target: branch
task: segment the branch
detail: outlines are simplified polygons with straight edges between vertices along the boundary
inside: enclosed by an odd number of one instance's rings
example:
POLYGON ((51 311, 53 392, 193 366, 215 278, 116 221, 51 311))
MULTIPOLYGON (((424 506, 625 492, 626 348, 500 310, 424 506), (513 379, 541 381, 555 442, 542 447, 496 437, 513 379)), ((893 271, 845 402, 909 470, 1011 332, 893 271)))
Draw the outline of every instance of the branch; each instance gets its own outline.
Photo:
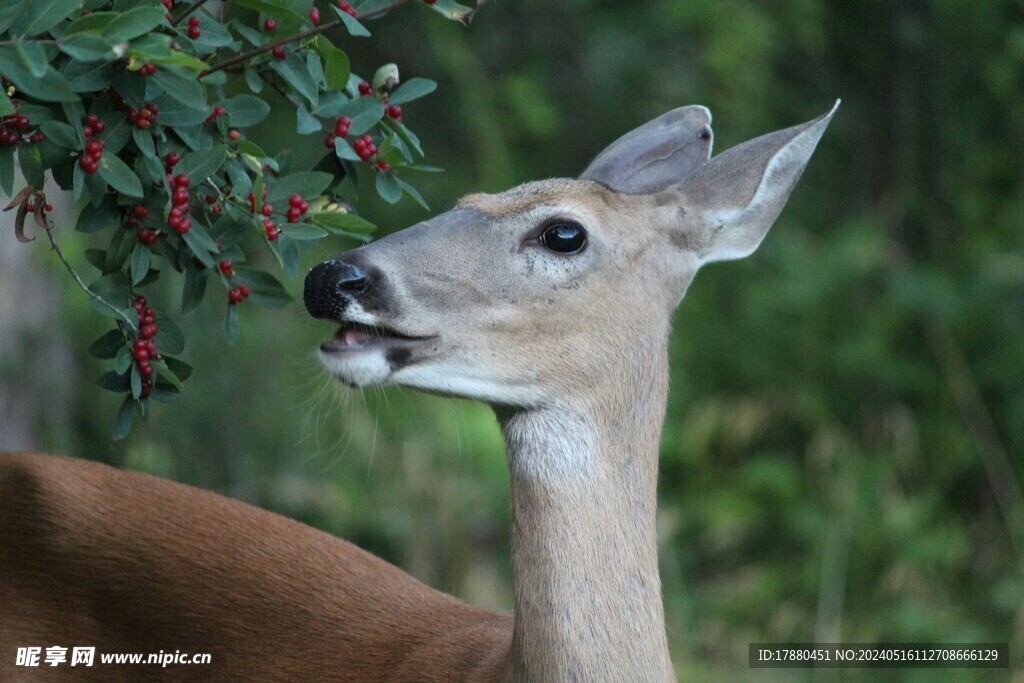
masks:
POLYGON ((134 329, 137 325, 137 321, 132 320, 119 309, 89 288, 67 260, 64 256, 53 235, 51 222, 47 220, 45 231, 55 253, 81 289, 94 301, 116 313, 117 317, 127 322, 130 327, 134 329))
MULTIPOLYGON (((293 42, 305 39, 344 25, 344 20, 338 19, 306 31, 295 34, 239 54, 217 64, 202 72, 199 76, 204 76, 238 64, 258 55, 272 50, 277 47, 293 42)), ((402 5, 406 4, 409 0, 396 0, 392 4, 357 17, 361 20, 372 19, 391 11, 402 5)))
POLYGON ((195 0, 192 4, 185 8, 185 10, 169 22, 173 26, 177 25, 182 20, 188 16, 194 11, 207 2, 207 0, 195 0))

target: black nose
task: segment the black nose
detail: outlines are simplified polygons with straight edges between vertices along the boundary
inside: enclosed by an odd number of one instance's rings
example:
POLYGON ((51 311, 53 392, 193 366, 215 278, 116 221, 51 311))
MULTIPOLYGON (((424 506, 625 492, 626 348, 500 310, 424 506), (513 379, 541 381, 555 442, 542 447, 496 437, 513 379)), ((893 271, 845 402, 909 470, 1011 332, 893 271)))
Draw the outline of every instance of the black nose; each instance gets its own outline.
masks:
POLYGON ((308 274, 305 280, 304 302, 309 314, 316 318, 327 319, 340 319, 350 300, 366 291, 370 284, 369 277, 364 269, 354 263, 339 258, 316 265, 308 274))

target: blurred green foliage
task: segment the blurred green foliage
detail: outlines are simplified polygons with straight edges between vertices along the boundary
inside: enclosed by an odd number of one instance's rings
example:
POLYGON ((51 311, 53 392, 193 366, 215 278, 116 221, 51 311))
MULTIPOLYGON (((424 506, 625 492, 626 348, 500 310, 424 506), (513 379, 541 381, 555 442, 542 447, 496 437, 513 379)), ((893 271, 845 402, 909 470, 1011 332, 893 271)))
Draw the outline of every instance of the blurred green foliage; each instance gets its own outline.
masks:
MULTIPOLYGON (((765 680, 746 668, 750 641, 1010 641, 1014 667, 1024 667, 1024 511, 1020 495, 1024 453, 1024 69, 1024 5, 1018 0, 861 2, 724 0, 716 2, 529 1, 487 4, 468 31, 409 8, 375 26, 375 42, 345 44, 354 63, 397 61, 403 75, 437 78, 440 89, 410 114, 432 162, 449 170, 422 183, 427 199, 441 211, 466 191, 496 191, 528 179, 577 174, 604 145, 632 127, 680 104, 703 103, 714 111, 718 151, 756 135, 811 119, 841 96, 844 102, 786 209, 759 252, 743 262, 715 265, 700 273, 674 321, 672 392, 663 443, 659 522, 664 587, 673 656, 684 680, 765 680)), ((161 474, 248 500, 351 539, 434 585, 480 604, 509 608, 507 485, 500 435, 487 408, 398 390, 353 392, 336 388, 320 371, 311 351, 331 330, 306 318, 299 306, 281 311, 246 310, 246 329, 235 349, 226 348, 210 311, 183 320, 197 373, 183 401, 162 409, 122 446, 107 441, 115 400, 88 383, 98 370, 83 350, 102 330, 71 283, 48 262, 64 290, 54 314, 77 354, 77 371, 40 390, 74 403, 73 421, 38 423, 41 446, 161 474)), ((770 680, 935 680, 935 671, 776 671, 770 680)), ((376 205, 368 192, 360 212, 395 231, 428 216, 417 207, 376 205)), ((16 357, 0 360, 3 382, 30 384, 16 357)), ((314 166, 323 151, 297 138, 283 141, 314 166)), ((955 680, 992 680, 985 672, 958 671, 955 680)), ((271 127, 295 127, 283 114, 271 127)))

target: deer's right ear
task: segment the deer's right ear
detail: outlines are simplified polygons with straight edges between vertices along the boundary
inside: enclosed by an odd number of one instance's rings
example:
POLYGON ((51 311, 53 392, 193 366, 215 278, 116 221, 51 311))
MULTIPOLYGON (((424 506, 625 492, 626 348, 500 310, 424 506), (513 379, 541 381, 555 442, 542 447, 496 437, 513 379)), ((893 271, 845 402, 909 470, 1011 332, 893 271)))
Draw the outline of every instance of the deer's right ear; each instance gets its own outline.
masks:
POLYGON ((676 190, 681 193, 679 203, 685 211, 683 229, 687 234, 686 242, 694 246, 701 263, 745 257, 756 249, 781 211, 802 173, 822 135, 839 105, 838 99, 831 111, 809 122, 762 136, 736 146, 717 156, 683 181, 676 190))
POLYGON ((675 109, 625 134, 600 153, 581 175, 581 179, 594 180, 615 191, 628 194, 654 194, 677 184, 709 160, 713 139, 710 110, 702 106, 694 105, 675 109))

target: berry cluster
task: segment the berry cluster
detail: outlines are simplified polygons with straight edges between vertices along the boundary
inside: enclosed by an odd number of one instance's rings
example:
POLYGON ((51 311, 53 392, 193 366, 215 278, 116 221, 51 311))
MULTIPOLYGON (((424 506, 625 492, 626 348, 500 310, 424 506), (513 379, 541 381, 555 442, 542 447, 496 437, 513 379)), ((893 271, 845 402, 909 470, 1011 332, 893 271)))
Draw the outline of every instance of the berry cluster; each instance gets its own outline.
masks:
POLYGON ((87 114, 82 118, 83 134, 85 138, 90 138, 95 134, 102 134, 105 130, 105 122, 96 115, 94 114, 87 114))
POLYGON ((174 0, 160 0, 168 13, 166 16, 169 22, 173 20, 173 16, 169 13, 173 10, 174 4, 174 0))
POLYGON ((355 18, 357 17, 357 12, 353 5, 345 0, 341 0, 337 5, 338 9, 355 18))
POLYGON ((152 390, 154 369, 150 361, 160 358, 154 338, 159 331, 155 321, 155 310, 147 305, 146 297, 138 296, 132 304, 138 315, 139 327, 139 337, 133 344, 133 355, 141 380, 142 388, 140 398, 147 398, 152 390))
POLYGON ((367 161, 376 155, 377 149, 370 135, 368 134, 364 134, 353 143, 353 147, 358 155, 363 161, 367 161))
POLYGON ((153 246, 163 234, 157 231, 147 227, 141 227, 141 221, 149 215, 148 209, 143 204, 138 204, 133 208, 132 217, 129 221, 129 225, 136 228, 136 234, 138 241, 147 246, 153 246))
POLYGON ((142 76, 152 76, 156 71, 156 65, 150 63, 146 63, 139 68, 138 73, 142 76))
MULTIPOLYGON (((31 125, 29 119, 24 115, 20 113, 16 113, 3 118, 3 122, 0 126, 0 145, 7 147, 15 147, 21 139, 19 132, 25 132, 31 125)), ((30 141, 35 142, 40 141, 45 138, 35 139, 43 134, 38 132, 32 134, 30 141)))
POLYGON ((187 34, 190 39, 195 40, 201 36, 200 24, 199 17, 193 16, 188 19, 188 29, 187 34))
POLYGON ((319 25, 320 21, 320 13, 319 9, 314 5, 310 10, 309 15, 311 21, 314 26, 319 25))
POLYGON ((301 195, 296 193, 291 195, 289 199, 289 208, 287 212, 287 219, 289 223, 298 223, 302 215, 306 214, 309 208, 308 204, 301 195))
POLYGON ((227 114, 226 108, 220 105, 216 105, 213 109, 211 113, 206 120, 207 123, 212 123, 218 118, 227 114))
POLYGON ((337 137, 346 138, 348 134, 351 122, 350 118, 346 116, 337 117, 335 129, 333 133, 326 136, 324 143, 326 147, 333 149, 337 137))
POLYGON ((156 105, 151 103, 146 103, 140 111, 133 108, 128 110, 128 119, 137 127, 141 129, 149 128, 152 124, 156 123, 158 109, 156 105))
POLYGON ((78 162, 86 174, 91 175, 97 173, 99 168, 99 162, 101 161, 105 142, 102 140, 90 140, 86 143, 84 151, 78 162))
MULTIPOLYGON (((228 293, 228 299, 231 304, 236 304, 240 303, 249 297, 251 291, 249 286, 243 284, 236 287, 232 287, 228 293)), ((221 260, 218 265, 219 269, 224 276, 230 279, 234 277, 236 273, 230 260, 221 260)))
POLYGON ((189 187, 190 183, 188 176, 180 174, 173 178, 173 182, 169 180, 173 187, 171 199, 173 206, 169 213, 167 221, 169 226, 181 235, 188 233, 191 227, 191 220, 188 214, 188 206, 190 199, 189 187))

